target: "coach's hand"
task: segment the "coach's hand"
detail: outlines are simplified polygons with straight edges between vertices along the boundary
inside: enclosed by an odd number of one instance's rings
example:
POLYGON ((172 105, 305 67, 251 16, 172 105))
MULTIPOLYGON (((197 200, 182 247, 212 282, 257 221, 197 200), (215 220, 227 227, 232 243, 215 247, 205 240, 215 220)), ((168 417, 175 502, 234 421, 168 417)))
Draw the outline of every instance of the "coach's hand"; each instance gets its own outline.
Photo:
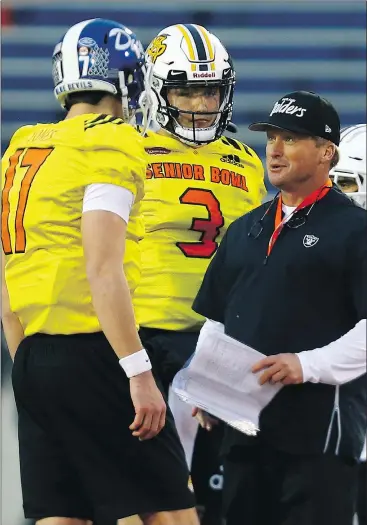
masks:
POLYGON ((195 406, 192 410, 192 416, 196 418, 202 428, 206 429, 207 431, 211 431, 213 427, 213 426, 218 425, 218 420, 205 411, 196 407, 195 406))
POLYGON ((153 438, 161 431, 165 424, 166 410, 166 405, 162 395, 157 386, 151 371, 147 371, 136 376, 130 378, 130 389, 131 397, 136 413, 134 421, 129 427, 133 432, 133 436, 137 437, 141 440, 147 440, 153 438))
POLYGON ((259 377, 259 383, 262 385, 268 382, 272 384, 281 383, 284 385, 298 384, 303 383, 303 372, 300 360, 296 354, 287 353, 285 354, 280 354, 266 357, 255 364, 252 368, 252 372, 256 373, 266 369, 259 377))

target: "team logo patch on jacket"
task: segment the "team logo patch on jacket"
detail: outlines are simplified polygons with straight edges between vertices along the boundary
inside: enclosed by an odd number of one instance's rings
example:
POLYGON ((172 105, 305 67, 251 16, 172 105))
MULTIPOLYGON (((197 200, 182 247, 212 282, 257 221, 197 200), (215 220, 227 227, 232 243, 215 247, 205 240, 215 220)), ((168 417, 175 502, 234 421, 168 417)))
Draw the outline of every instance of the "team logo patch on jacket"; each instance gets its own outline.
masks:
POLYGON ((303 244, 306 248, 315 246, 319 240, 319 238, 313 235, 310 235, 308 234, 304 236, 303 240, 303 244))

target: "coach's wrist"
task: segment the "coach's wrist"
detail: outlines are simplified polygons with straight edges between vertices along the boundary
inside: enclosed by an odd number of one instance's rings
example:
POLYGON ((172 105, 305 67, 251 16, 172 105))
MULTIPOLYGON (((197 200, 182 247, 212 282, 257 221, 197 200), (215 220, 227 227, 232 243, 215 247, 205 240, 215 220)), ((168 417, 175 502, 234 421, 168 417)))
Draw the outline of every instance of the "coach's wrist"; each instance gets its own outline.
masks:
POLYGON ((131 378, 151 370, 152 368, 150 360, 145 348, 126 357, 119 359, 119 363, 128 378, 131 378))

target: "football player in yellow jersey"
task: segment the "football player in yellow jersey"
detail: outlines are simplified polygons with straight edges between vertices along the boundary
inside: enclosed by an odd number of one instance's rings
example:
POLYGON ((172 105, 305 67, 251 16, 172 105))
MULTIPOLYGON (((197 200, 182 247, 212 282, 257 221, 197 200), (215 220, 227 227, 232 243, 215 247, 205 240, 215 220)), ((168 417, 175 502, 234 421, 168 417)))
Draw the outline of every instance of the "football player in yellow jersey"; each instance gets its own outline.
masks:
MULTIPOLYGON (((252 149, 238 141, 223 136, 232 116, 235 74, 230 56, 218 38, 202 27, 194 24, 179 24, 163 29, 151 43, 146 52, 147 60, 153 64, 153 91, 155 96, 156 120, 160 127, 158 133, 148 132, 145 141, 145 147, 148 157, 145 191, 142 207, 145 219, 146 234, 141 243, 142 253, 142 277, 133 299, 142 340, 155 360, 166 388, 195 349, 198 333, 205 320, 190 309, 207 267, 228 227, 235 219, 260 205, 265 193, 263 168, 260 160, 252 149)), ((181 416, 181 402, 170 395, 170 403, 190 466, 197 426, 185 404, 181 416)), ((205 518, 213 525, 218 522, 218 509, 213 507, 212 515, 205 518)), ((204 499, 194 478, 195 491, 199 501, 204 499)), ((219 427, 212 432, 221 433, 219 427)))
POLYGON ((194 525, 198 523, 192 495, 188 488, 188 472, 183 451, 170 414, 165 423, 166 405, 151 372, 151 364, 137 333, 130 294, 139 279, 139 259, 138 240, 141 236, 141 203, 145 173, 143 137, 128 123, 140 105, 147 125, 149 109, 149 70, 145 63, 142 46, 130 29, 116 22, 93 18, 71 27, 55 48, 53 56, 53 74, 56 98, 68 112, 65 121, 20 128, 13 137, 2 161, 3 175, 2 210, 1 216, 3 257, 2 318, 5 335, 14 360, 13 383, 18 412, 21 473, 25 516, 36 520, 39 525, 68 525, 105 524, 107 520, 123 523, 125 517, 140 514, 145 524, 194 525))

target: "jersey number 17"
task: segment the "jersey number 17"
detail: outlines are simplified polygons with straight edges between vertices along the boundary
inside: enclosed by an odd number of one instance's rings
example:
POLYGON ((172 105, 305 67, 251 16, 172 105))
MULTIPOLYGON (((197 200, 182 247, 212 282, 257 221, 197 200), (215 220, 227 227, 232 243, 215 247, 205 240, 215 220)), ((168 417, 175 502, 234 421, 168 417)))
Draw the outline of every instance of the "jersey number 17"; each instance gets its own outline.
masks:
POLYGON ((24 227, 24 219, 30 188, 37 173, 41 167, 53 150, 53 148, 30 148, 28 149, 19 149, 9 158, 9 165, 4 176, 4 185, 1 202, 2 203, 1 220, 1 234, 3 251, 7 255, 14 253, 24 253, 26 248, 26 235, 24 227), (17 172, 17 167, 28 168, 25 172, 21 181, 15 217, 15 246, 13 251, 9 226, 10 204, 9 195, 10 191, 13 187, 17 172), (22 161, 19 159, 25 151, 22 161))

